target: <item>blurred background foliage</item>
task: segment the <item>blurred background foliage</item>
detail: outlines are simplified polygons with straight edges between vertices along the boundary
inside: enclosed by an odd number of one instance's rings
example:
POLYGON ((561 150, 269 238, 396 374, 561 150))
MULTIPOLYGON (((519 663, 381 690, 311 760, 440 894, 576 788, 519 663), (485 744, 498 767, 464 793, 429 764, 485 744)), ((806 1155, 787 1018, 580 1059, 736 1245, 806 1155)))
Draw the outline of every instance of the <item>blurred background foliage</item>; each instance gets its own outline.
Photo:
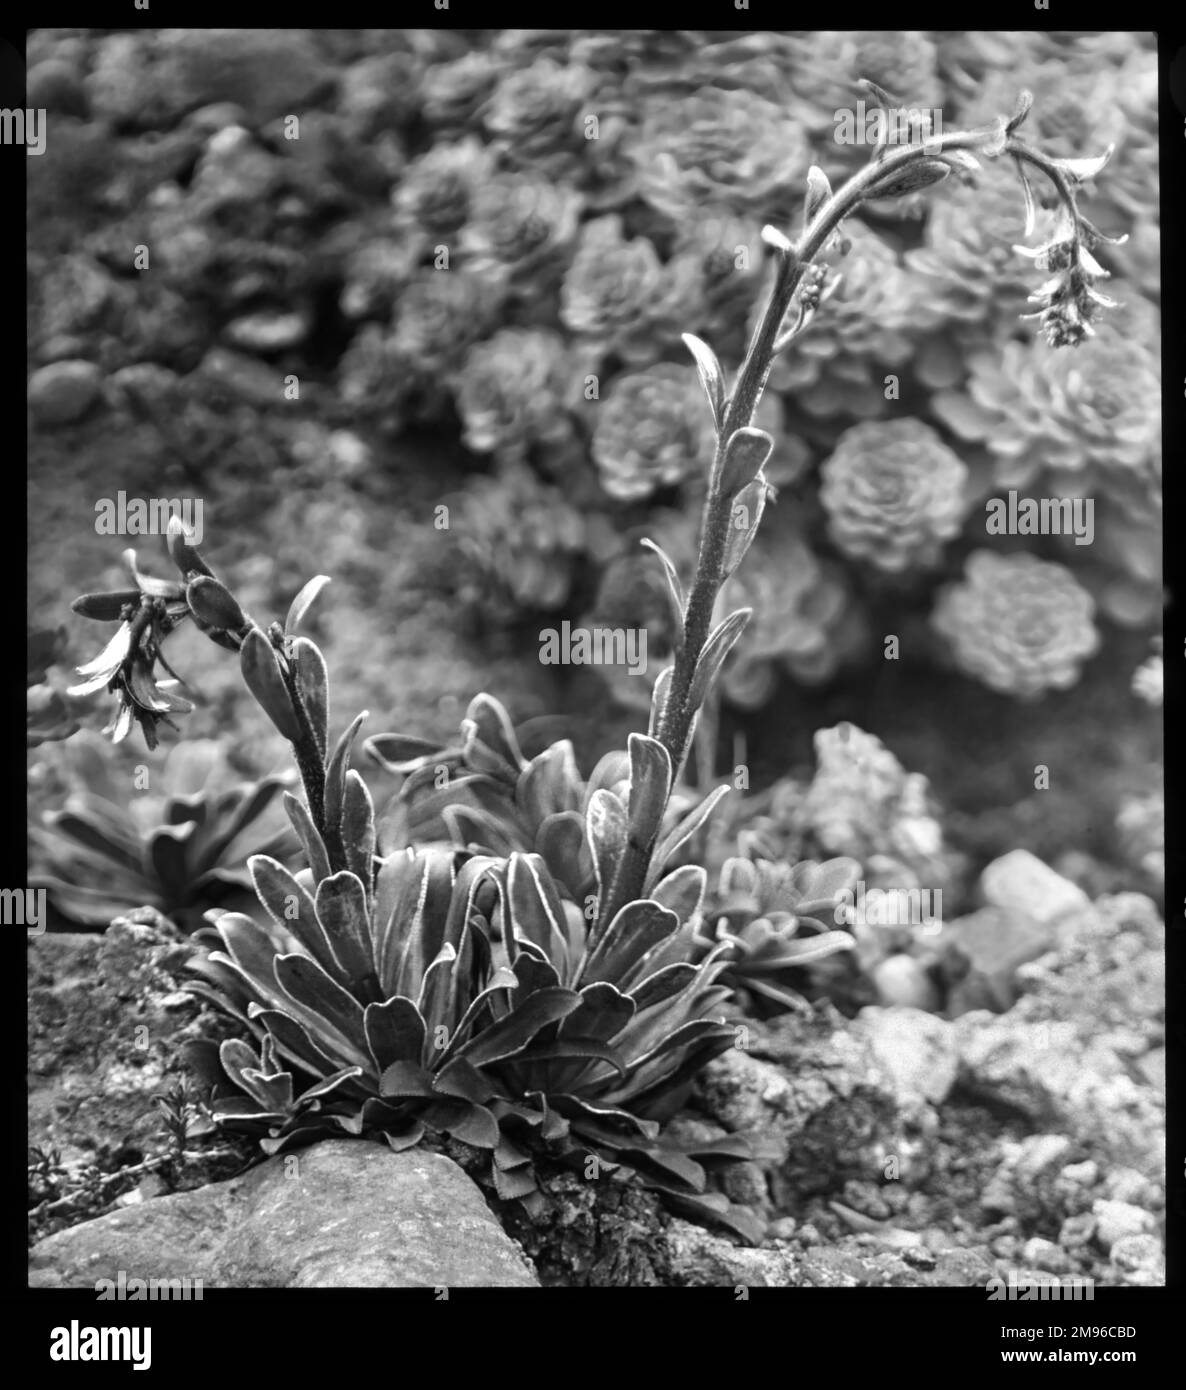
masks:
MULTIPOLYGON (((72 773, 54 740, 107 714, 61 693, 93 639, 67 605, 80 590, 120 586, 120 541, 95 533, 95 503, 117 496, 202 498, 208 553, 261 622, 277 614, 313 572, 334 576, 312 625, 332 667, 338 715, 370 709, 369 727, 445 738, 479 689, 574 741, 584 768, 636 725, 648 682, 614 669, 540 666, 539 632, 562 621, 648 627, 652 680, 670 643, 658 565, 638 541, 652 535, 688 573, 711 446, 710 422, 679 333, 700 334, 731 369, 739 364, 766 286, 761 225, 797 230, 807 167, 818 162, 836 185, 870 150, 834 142, 836 110, 854 108, 862 75, 951 127, 1011 111, 1019 88, 1034 91, 1033 134, 1057 155, 1116 153, 1083 201, 1094 223, 1129 242, 1100 251, 1122 305, 1080 351, 1052 351, 1020 316, 1037 281, 1022 256, 1022 198, 1010 168, 872 209, 848 224, 838 289, 773 375, 757 421, 777 438, 769 473, 779 495, 728 597, 755 605, 755 617, 726 674, 715 772, 746 760, 754 802, 735 813, 738 828, 817 774, 814 733, 850 721, 926 778, 946 817, 946 843, 975 866, 1016 845, 1148 888, 1158 858, 1160 737, 1149 660, 1162 609, 1156 67, 1152 36, 1121 33, 165 30, 153 33, 62 29, 31 32, 27 103, 49 111, 49 145, 28 174, 30 410, 30 782, 33 817, 61 808, 72 773), (986 534, 984 502, 1008 494, 1094 499, 1095 540, 986 534), (1051 768, 1050 791, 1034 791, 1036 765, 1051 768)), ((248 784, 275 770, 285 750, 240 693, 237 666, 191 632, 170 653, 200 699, 185 736, 218 739, 228 768, 248 784)), ((167 749, 106 751, 112 776, 149 764, 153 791, 174 796, 167 749)), ((799 825, 784 853, 863 853, 852 841, 813 838, 799 825)), ((160 539, 128 539, 151 564, 160 539)))

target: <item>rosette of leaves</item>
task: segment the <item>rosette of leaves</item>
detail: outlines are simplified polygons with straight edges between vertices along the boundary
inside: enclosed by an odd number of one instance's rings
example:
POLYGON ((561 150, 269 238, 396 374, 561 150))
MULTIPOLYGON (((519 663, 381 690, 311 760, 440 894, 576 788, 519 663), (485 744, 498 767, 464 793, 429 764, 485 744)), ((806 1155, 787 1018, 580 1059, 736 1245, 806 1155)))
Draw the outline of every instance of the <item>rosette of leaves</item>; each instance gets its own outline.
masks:
POLYGON ((935 564, 944 545, 959 533, 970 504, 969 471, 961 459, 947 447, 931 427, 916 419, 899 419, 886 422, 864 422, 845 431, 821 470, 820 500, 828 516, 829 534, 836 545, 848 556, 863 560, 878 570, 894 574, 935 564))
POLYGON ((632 146, 638 190, 643 200, 677 226, 699 217, 705 209, 787 221, 799 199, 801 182, 809 161, 802 123, 782 104, 741 89, 706 87, 677 102, 656 95, 645 103, 637 137, 632 146))
POLYGON ((652 242, 644 237, 624 238, 620 216, 612 214, 587 222, 581 230, 577 248, 561 289, 560 318, 598 362, 613 353, 630 365, 654 361, 668 345, 679 340, 679 315, 685 311, 696 290, 696 269, 689 261, 675 259, 663 265, 652 242))
POLYGON ((508 277, 513 289, 522 297, 529 297, 532 303, 548 299, 571 258, 583 201, 580 193, 573 188, 526 173, 510 171, 492 176, 478 189, 471 204, 470 217, 459 238, 459 253, 476 272, 508 277))
POLYGON ((533 444, 554 448, 564 444, 573 434, 573 423, 565 407, 572 381, 565 344, 559 335, 549 330, 507 327, 470 349, 455 377, 455 399, 462 422, 464 444, 477 453, 492 453, 502 460, 521 461, 533 444))
POLYGON ((527 65, 511 67, 502 77, 479 113, 492 145, 508 163, 554 179, 571 179, 589 145, 585 124, 589 112, 594 76, 580 64, 559 62, 543 54, 527 65))
POLYGON ((473 478, 452 500, 450 531, 461 555, 463 572, 456 584, 462 601, 495 621, 510 621, 532 611, 552 612, 565 604, 585 552, 586 526, 584 515, 572 505, 561 490, 541 482, 525 464, 505 464, 496 475, 473 478))
MULTIPOLYGON (((555 741, 533 758, 527 760, 505 707, 484 693, 471 702, 455 743, 445 746, 410 736, 383 733, 367 739, 363 749, 384 769, 405 779, 381 819, 380 837, 411 844, 444 838, 472 852, 504 857, 517 851, 540 855, 562 895, 585 911, 596 896, 597 872, 583 827, 597 796, 603 791, 618 800, 629 797, 632 761, 628 751, 610 751, 600 759, 587 779, 581 775, 570 740, 555 741)), ((724 794, 720 789, 687 805, 673 795, 660 823, 661 841, 656 847, 654 871, 683 864, 685 853, 724 794)))
POLYGON ((705 419, 700 390, 684 370, 669 362, 615 377, 603 403, 598 406, 590 450, 607 494, 620 501, 642 500, 659 489, 675 485, 701 470, 712 441, 711 422, 705 419))
POLYGON ((46 889, 55 908, 68 920, 90 927, 106 927, 112 919, 142 906, 153 906, 187 931, 200 927, 203 911, 249 899, 252 885, 245 863, 254 852, 288 860, 298 844, 275 801, 289 779, 277 775, 242 784, 232 779, 216 742, 199 740, 173 746, 155 777, 165 791, 136 790, 132 776, 117 777, 98 747, 81 737, 64 750, 75 787, 62 810, 48 814, 44 824, 29 826, 35 862, 45 866, 30 882, 46 889))
POLYGON ((716 925, 700 939, 709 950, 724 941, 731 949, 723 976, 749 1012, 764 1018, 802 1006, 802 993, 794 986, 805 966, 855 946, 852 935, 834 928, 844 895, 853 889, 862 871, 855 859, 837 858, 820 863, 808 860, 797 864, 736 857, 726 860, 720 871, 718 891, 705 917, 716 925))
POLYGON ((471 204, 481 183, 493 175, 495 163, 492 151, 471 137, 457 142, 441 142, 432 146, 408 166, 392 195, 395 216, 394 229, 402 240, 410 238, 430 250, 437 243, 452 239, 469 218, 471 204))
POLYGON ((977 354, 971 360, 966 392, 942 392, 932 401, 935 415, 961 437, 985 445, 991 455, 995 482, 1003 489, 1041 489, 1044 494, 1091 496, 1098 489, 1134 517, 1155 515, 1160 505, 1160 372, 1156 347, 1160 328, 1152 308, 1131 323, 1134 332, 1095 337, 1082 344, 1074 355, 1037 350, 1023 343, 1006 343, 1003 349, 977 354))
POLYGON ((992 689, 1030 700, 1052 689, 1065 690, 1077 683, 1083 662, 1098 651, 1101 637, 1094 623, 1094 598, 1064 566, 1024 552, 1001 554, 981 548, 968 556, 963 580, 941 591, 931 618, 933 628, 945 639, 957 666, 992 689))
MULTIPOLYGON (((210 1107, 216 1124, 257 1136, 271 1154, 332 1134, 380 1134, 395 1149, 413 1146, 428 1134, 447 1135, 491 1154, 487 1180, 501 1197, 530 1201, 537 1188, 531 1160, 542 1145, 622 1166, 682 1206, 756 1238, 754 1217, 709 1191, 701 1159, 735 1158, 750 1153, 744 1140, 721 1140, 692 1150, 664 1143, 660 1124, 675 1112, 696 1070, 734 1044, 734 1030, 716 1013, 728 991, 717 984, 725 949, 692 964, 694 922, 704 891, 704 871, 684 868, 660 877, 650 895, 589 926, 582 911, 564 901, 541 856, 514 853, 506 860, 441 850, 402 851, 374 860, 375 826, 364 810, 358 822, 341 828, 348 868, 323 876, 330 850, 305 827, 314 869, 309 887, 267 857, 254 857, 250 866, 269 923, 225 913, 214 923, 219 947, 195 967, 205 979, 194 987, 239 1019, 257 1041, 208 1044, 194 1057, 214 1086, 210 1107)), ((594 796, 583 824, 602 902, 626 832, 624 802, 603 790, 594 796)), ((663 771, 654 740, 632 739, 635 796, 655 796, 663 771)))
POLYGON ((421 81, 420 96, 422 118, 438 137, 462 136, 474 130, 477 119, 477 114, 492 92, 503 70, 503 63, 486 49, 474 49, 448 61, 437 63, 427 68, 421 81))

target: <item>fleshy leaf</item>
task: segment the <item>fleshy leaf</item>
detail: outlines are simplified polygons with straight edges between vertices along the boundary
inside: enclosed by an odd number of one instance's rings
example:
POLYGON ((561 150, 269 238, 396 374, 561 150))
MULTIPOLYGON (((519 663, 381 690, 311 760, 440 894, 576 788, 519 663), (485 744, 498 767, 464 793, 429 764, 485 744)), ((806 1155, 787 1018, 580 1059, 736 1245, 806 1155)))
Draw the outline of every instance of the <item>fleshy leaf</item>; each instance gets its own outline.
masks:
POLYGON ((242 674, 250 691, 281 734, 292 743, 300 742, 301 729, 280 670, 277 657, 264 633, 259 628, 251 628, 247 634, 240 651, 242 674))

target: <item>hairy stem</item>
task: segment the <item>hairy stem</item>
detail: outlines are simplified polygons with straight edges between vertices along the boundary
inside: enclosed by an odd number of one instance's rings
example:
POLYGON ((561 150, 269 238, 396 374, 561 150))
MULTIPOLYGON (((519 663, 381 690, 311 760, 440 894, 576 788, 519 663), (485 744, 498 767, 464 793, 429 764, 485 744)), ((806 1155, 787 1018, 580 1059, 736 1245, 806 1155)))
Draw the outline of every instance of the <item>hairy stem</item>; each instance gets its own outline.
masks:
MULTIPOLYGON (((674 784, 686 759, 698 711, 691 694, 695 672, 711 628, 716 601, 723 582, 722 569, 729 532, 732 498, 721 494, 720 480, 727 444, 737 430, 751 425, 777 353, 786 343, 780 340, 780 330, 806 267, 819 255, 844 218, 875 192, 875 186, 914 163, 957 150, 976 150, 999 135, 999 127, 972 131, 953 131, 929 137, 925 142, 881 151, 877 159, 856 173, 824 202, 793 247, 779 247, 774 285, 730 395, 717 436, 708 492, 704 503, 696 570, 684 611, 684 638, 677 652, 671 682, 656 734, 671 758, 674 784)), ((614 878, 611 907, 641 896, 653 849, 653 842, 642 845, 632 830, 626 852, 614 878)))

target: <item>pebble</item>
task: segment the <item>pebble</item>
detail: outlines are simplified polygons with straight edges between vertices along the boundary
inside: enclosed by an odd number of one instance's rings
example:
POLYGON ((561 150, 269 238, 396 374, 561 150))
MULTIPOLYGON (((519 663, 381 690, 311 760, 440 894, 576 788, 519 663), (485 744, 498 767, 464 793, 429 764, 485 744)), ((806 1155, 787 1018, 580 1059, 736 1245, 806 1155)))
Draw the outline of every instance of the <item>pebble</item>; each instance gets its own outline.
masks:
POLYGON ((100 395, 103 375, 94 363, 80 359, 55 361, 37 369, 28 381, 28 405, 38 423, 51 427, 70 423, 82 417, 100 395))
POLYGON ((1110 1251, 1116 1242, 1127 1236, 1145 1234, 1151 1231, 1155 1225, 1153 1215, 1141 1208, 1124 1202, 1100 1199, 1094 1202, 1092 1210, 1097 1222, 1096 1240, 1105 1250, 1110 1251))
POLYGON ((1016 849, 996 859, 985 868, 980 877, 980 888, 986 902, 991 905, 1020 913, 1042 924, 1050 924, 1071 912, 1082 910, 1090 904, 1090 900, 1081 888, 1055 871, 1027 850, 1016 849))
POLYGON ((1110 1253, 1111 1262, 1118 1268, 1130 1274, 1164 1277, 1162 1245, 1157 1237, 1148 1233, 1123 1236, 1113 1244, 1110 1253))

